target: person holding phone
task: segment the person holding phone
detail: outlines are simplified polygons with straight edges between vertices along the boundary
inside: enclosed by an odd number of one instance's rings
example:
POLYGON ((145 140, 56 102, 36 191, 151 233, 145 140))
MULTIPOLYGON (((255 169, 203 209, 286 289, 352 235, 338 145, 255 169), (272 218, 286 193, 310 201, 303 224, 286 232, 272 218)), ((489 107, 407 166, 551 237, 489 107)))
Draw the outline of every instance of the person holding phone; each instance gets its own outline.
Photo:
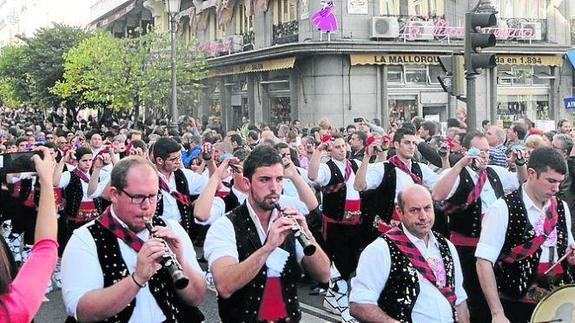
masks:
POLYGON ((44 295, 45 290, 56 264, 57 256, 57 219, 54 198, 52 176, 53 158, 46 147, 39 147, 34 150, 43 152, 43 158, 36 154, 32 158, 36 169, 37 177, 41 187, 35 231, 35 243, 29 257, 17 274, 13 259, 1 235, 0 254, 0 321, 9 321, 13 323, 22 322, 30 322, 39 309, 44 295))
POLYGON ((96 218, 99 214, 95 198, 100 196, 104 188, 104 182, 101 183, 96 191, 92 194, 88 194, 88 187, 90 176, 90 171, 93 161, 92 152, 89 148, 81 147, 75 150, 69 150, 66 154, 54 169, 53 180, 56 186, 63 189, 66 200, 66 205, 63 213, 66 220, 64 231, 60 245, 64 248, 73 231, 88 222, 96 218), (77 167, 70 171, 63 172, 63 166, 73 158, 77 159, 77 167))

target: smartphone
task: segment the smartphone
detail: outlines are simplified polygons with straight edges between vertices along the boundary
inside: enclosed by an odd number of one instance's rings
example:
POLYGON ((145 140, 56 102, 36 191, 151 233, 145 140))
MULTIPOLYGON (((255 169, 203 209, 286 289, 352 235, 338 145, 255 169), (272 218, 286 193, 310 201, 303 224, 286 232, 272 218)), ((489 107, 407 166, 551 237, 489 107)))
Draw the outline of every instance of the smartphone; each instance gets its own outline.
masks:
POLYGON ((41 151, 31 151, 29 152, 20 152, 5 154, 3 156, 3 166, 5 173, 14 173, 31 172, 35 172, 35 164, 31 159, 34 154, 39 155, 43 159, 43 155, 41 151))
POLYGON ((355 119, 354 117, 353 122, 358 123, 359 123, 363 122, 363 118, 359 117, 356 118, 355 119))

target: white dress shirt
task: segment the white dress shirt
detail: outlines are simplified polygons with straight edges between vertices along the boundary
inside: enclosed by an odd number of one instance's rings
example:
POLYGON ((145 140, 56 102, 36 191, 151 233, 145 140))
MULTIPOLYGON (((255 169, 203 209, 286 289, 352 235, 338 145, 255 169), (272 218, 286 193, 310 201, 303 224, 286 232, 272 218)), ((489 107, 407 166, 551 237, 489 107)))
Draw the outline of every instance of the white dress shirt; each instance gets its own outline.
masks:
MULTIPOLYGON (((318 171, 318 175, 314 182, 322 187, 326 186, 330 182, 332 174, 329 166, 325 163, 321 163, 318 171)), ((348 179, 346 182, 346 200, 360 200, 359 192, 354 189, 353 186, 355 179, 355 174, 352 170, 348 179)), ((333 158, 332 160, 338 168, 343 176, 345 176, 345 172, 347 159, 343 161, 339 161, 333 158)), ((358 169, 361 165, 361 162, 356 160, 355 161, 357 163, 358 169)))
MULTIPOLYGON (((158 173, 161 179, 168 184, 171 192, 167 192, 161 189, 163 204, 163 210, 162 219, 171 219, 180 222, 181 220, 181 215, 175 198, 170 193, 177 190, 175 176, 173 172, 168 180, 163 174, 158 173)), ((189 195, 199 195, 205 188, 209 179, 188 169, 181 169, 184 173, 188 185, 189 195)))
MULTIPOLYGON (((493 165, 489 165, 488 167, 494 170, 498 176, 505 194, 509 193, 519 188, 519 181, 516 173, 511 172, 505 168, 493 165)), ((495 192, 489 180, 487 180, 483 186, 482 191, 480 196, 482 205, 482 211, 484 214, 487 210, 497 199, 495 192)), ((456 192, 460 182, 460 178, 458 175, 446 200, 447 199, 451 198, 456 192)), ((472 179, 474 184, 477 183, 479 176, 471 167, 465 167, 472 179)), ((445 176, 449 170, 449 169, 442 172, 441 177, 445 176)))
MULTIPOLYGON (((91 201, 95 198, 100 197, 106 186, 109 181, 100 180, 96 189, 92 195, 88 196, 87 192, 88 188, 88 184, 82 180, 80 180, 81 185, 83 194, 82 198, 82 202, 91 201)), ((62 173, 58 187, 64 189, 69 185, 71 177, 71 172, 67 171, 62 173)), ((89 178, 90 178, 90 173, 83 173, 89 178)))
MULTIPOLYGON (((239 257, 237 248, 235 230, 232 223, 227 216, 223 216, 216 220, 209 229, 204 244, 204 256, 207 260, 210 268, 215 261, 222 257, 231 257, 239 262, 239 257)), ((251 206, 249 202, 246 202, 250 217, 256 227, 258 236, 262 245, 266 243, 267 234, 270 229, 273 222, 278 216, 277 210, 273 210, 268 226, 265 230, 251 206)), ((298 263, 304 258, 303 250, 300 244, 295 242, 296 252, 296 256, 298 263)), ((271 270, 266 270, 267 277, 279 277, 280 273, 275 272, 271 270)))
MULTIPOLYGON (((388 280, 391 267, 390 253, 388 243, 382 238, 377 238, 361 254, 355 276, 351 281, 351 287, 350 302, 361 304, 367 304, 378 305, 378 300, 388 280)), ((437 287, 417 272, 418 282, 420 290, 411 315, 412 321, 416 323, 421 322, 453 322, 452 309, 450 303, 437 287)), ((408 230, 404 229, 405 234, 420 252, 423 257, 427 259, 431 258, 438 262, 442 260, 438 242, 431 232, 427 247, 424 241, 412 235, 408 230)), ((451 242, 447 241, 454 265, 454 270, 456 305, 460 304, 467 299, 467 295, 462 285, 463 279, 460 263, 456 249, 451 242)))
MULTIPOLYGON (((299 194, 295 185, 291 179, 285 178, 284 178, 282 182, 283 192, 282 194, 298 198, 299 194)), ((299 174, 306 183, 311 186, 313 185, 313 182, 309 180, 308 175, 308 173, 306 169, 300 167, 296 167, 297 170, 299 174)))
MULTIPOLYGON (((385 169, 384 163, 375 163, 370 165, 369 163, 366 174, 366 190, 376 189, 381 184, 384 177, 385 169)), ((418 163, 422 172, 422 184, 429 189, 437 182, 439 176, 426 165, 421 163, 418 163)), ((397 202, 397 195, 403 188, 415 183, 410 175, 399 169, 396 169, 396 187, 395 202, 397 202)), ((411 164, 407 166, 411 169, 411 164)))
MULTIPOLYGON (((509 213, 507 205, 504 200, 499 198, 487 211, 482 221, 482 228, 479 242, 475 254, 476 257, 485 259, 493 263, 497 261, 504 243, 509 220, 509 213)), ((543 209, 536 206, 524 190, 522 190, 522 199, 526 208, 529 221, 533 227, 543 214, 544 210, 548 207, 549 203, 548 201, 543 209)), ((540 262, 545 263, 549 263, 549 249, 556 246, 556 241, 550 238, 542 245, 542 252, 540 258, 540 262)), ((567 205, 563 200, 563 204, 565 211, 565 221, 567 225, 568 239, 569 246, 574 243, 571 227, 571 215, 567 205)), ((558 253, 554 251, 554 261, 558 260, 558 253)))
MULTIPOLYGON (((93 290, 104 288, 104 278, 94 240, 88 228, 94 221, 87 224, 75 230, 66 247, 62 259, 62 293, 67 313, 77 319, 77 306, 82 296, 93 290)), ((162 322, 166 319, 149 289, 149 284, 139 290, 136 296, 136 305, 129 323, 153 323, 162 322)), ((195 271, 204 275, 196 259, 196 254, 191 241, 184 229, 176 222, 172 220, 166 220, 166 225, 180 238, 184 252, 184 261, 195 271)), ((135 271, 138 253, 123 241, 118 239, 119 246, 122 257, 130 274, 135 271)), ((145 241, 150 237, 147 229, 137 233, 138 237, 145 241)), ((112 215, 121 225, 125 225, 114 213, 111 207, 112 215)))

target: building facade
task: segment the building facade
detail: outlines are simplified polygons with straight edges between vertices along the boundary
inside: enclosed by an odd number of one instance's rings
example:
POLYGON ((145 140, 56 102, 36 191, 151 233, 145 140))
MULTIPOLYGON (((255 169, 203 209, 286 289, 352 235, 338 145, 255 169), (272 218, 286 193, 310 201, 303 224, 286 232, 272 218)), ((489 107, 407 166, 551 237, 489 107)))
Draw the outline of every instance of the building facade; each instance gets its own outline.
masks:
POLYGON ((0 0, 0 48, 5 46, 19 43, 21 41, 17 36, 31 37, 37 29, 44 27, 48 27, 55 22, 75 26, 84 26, 88 21, 88 12, 90 5, 94 0, 53 0, 49 1, 41 0, 0 0))
MULTIPOLYGON (((219 119, 229 129, 241 124, 242 117, 272 125, 298 119, 305 124, 315 122, 322 117, 327 117, 336 125, 343 126, 359 115, 383 120, 386 125, 419 116, 443 122, 465 104, 444 92, 436 78, 443 73, 437 56, 463 53, 464 13, 473 9, 474 1, 433 0, 334 0, 334 12, 337 16, 338 30, 328 35, 317 30, 309 17, 322 8, 320 0, 197 0, 183 16, 184 25, 198 40, 209 57, 210 73, 201 102, 200 113, 219 119)), ((477 120, 490 119, 505 125, 522 116, 528 117, 544 128, 559 118, 570 117, 570 112, 563 108, 563 98, 572 95, 572 65, 564 56, 572 45, 571 21, 574 1, 524 0, 493 0, 492 5, 498 10, 498 25, 490 30, 497 35, 497 47, 485 51, 497 54, 498 68, 484 72, 478 82, 477 120)))

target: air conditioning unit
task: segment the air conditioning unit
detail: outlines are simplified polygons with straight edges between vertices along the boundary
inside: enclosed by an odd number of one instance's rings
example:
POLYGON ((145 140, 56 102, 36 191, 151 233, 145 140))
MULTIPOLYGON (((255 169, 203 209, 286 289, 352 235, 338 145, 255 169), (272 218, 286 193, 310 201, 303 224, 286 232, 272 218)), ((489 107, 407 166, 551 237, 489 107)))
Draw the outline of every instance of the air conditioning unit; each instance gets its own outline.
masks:
POLYGON ((395 38, 399 37, 399 23, 397 17, 372 17, 371 24, 371 33, 370 38, 395 38))
POLYGON ((229 50, 233 53, 237 52, 241 52, 243 49, 243 36, 241 35, 231 35, 233 36, 229 36, 229 40, 231 43, 231 50, 229 50))
POLYGON ((522 34, 521 39, 526 40, 542 40, 542 36, 541 23, 539 22, 524 22, 522 23, 521 24, 522 34), (529 29, 532 32, 528 32, 529 29))
POLYGON ((434 38, 433 34, 434 22, 432 21, 411 21, 406 27, 406 33, 414 40, 433 40, 434 38))

